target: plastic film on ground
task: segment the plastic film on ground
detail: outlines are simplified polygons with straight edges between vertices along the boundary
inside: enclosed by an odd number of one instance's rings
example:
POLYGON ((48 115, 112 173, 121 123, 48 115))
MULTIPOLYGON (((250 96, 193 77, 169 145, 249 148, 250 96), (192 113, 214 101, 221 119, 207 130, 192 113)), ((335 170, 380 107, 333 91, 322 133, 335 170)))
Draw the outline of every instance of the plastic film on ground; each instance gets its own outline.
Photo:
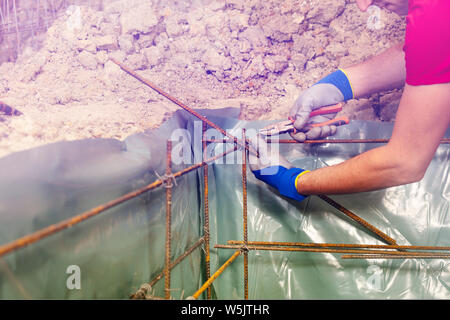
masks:
MULTIPOLYGON (((159 128, 131 136, 123 141, 111 139, 94 139, 56 143, 10 155, 0 159, 0 246, 28 234, 64 220, 153 182, 165 173, 166 139, 173 139, 172 170, 176 172, 202 160, 202 123, 183 111, 179 111, 159 128)), ((0 299, 126 299, 163 270, 165 253, 165 190, 162 186, 32 244, 0 257, 0 299), (80 288, 70 286, 72 265, 78 267, 81 275, 80 288)), ((443 259, 342 259, 339 253, 261 251, 248 252, 249 299, 419 299, 450 298, 450 261, 443 259)), ((450 222, 449 145, 442 144, 438 149, 424 177, 420 182, 378 191, 330 197, 372 224, 402 245, 450 246, 450 222)), ((248 191, 248 240, 317 243, 384 244, 380 239, 314 195, 302 202, 288 200, 258 180, 247 169, 248 191)), ((208 165, 209 192, 211 272, 217 270, 236 251, 214 248, 215 244, 225 244, 230 240, 243 241, 242 149, 208 165)), ((203 185, 202 168, 177 178, 173 188, 172 211, 172 261, 203 236, 203 185)), ((296 166, 310 170, 339 163, 381 144, 328 144, 319 145, 297 144, 279 144, 279 151, 296 166)), ((171 271, 171 296, 176 299, 184 299, 191 295, 206 281, 203 248, 198 248, 171 271)), ((238 257, 212 284, 213 299, 240 299, 244 298, 243 279, 243 257, 238 257)), ((199 110, 198 112, 239 138, 244 127, 248 134, 267 125, 269 121, 238 121, 239 109, 199 110)), ((371 139, 390 138, 392 123, 354 121, 339 128, 336 139, 371 139)), ((209 155, 220 154, 233 144, 211 143, 206 150, 209 155)), ((164 297, 164 278, 155 284, 150 293, 156 297, 164 297)), ((223 139, 216 131, 208 129, 208 139, 223 139)))

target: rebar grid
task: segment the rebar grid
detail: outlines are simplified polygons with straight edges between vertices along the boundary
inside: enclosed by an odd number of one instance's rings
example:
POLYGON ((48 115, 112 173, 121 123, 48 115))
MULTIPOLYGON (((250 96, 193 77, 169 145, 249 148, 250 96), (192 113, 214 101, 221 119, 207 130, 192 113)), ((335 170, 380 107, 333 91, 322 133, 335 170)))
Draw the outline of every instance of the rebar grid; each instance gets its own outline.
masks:
POLYGON ((7 49, 9 55, 14 57, 14 61, 24 47, 24 43, 30 38, 34 42, 37 35, 47 30, 54 21, 66 15, 65 9, 72 5, 86 6, 93 8, 99 8, 102 4, 102 0, 35 0, 31 1, 11 0, 0 0, 0 45, 7 49))
MULTIPOLYGON (((164 276, 165 280, 165 298, 170 299, 170 271, 203 243, 205 252, 205 260, 207 264, 207 281, 190 298, 197 299, 204 291, 208 290, 207 298, 211 299, 210 287, 216 278, 242 253, 247 257, 244 261, 244 298, 248 298, 248 250, 260 250, 335 253, 353 253, 340 257, 344 259, 405 259, 410 258, 433 259, 450 259, 450 253, 406 251, 407 250, 450 250, 450 247, 408 246, 400 246, 391 238, 369 223, 331 199, 323 195, 319 197, 385 241, 389 245, 351 244, 322 244, 314 243, 310 244, 298 243, 248 241, 247 216, 247 172, 246 151, 256 153, 250 146, 243 131, 243 139, 239 140, 218 126, 158 88, 145 79, 121 64, 111 59, 125 71, 157 92, 203 121, 202 149, 203 154, 201 163, 195 164, 175 173, 171 169, 171 142, 167 141, 166 168, 166 176, 146 186, 59 223, 40 230, 4 245, 0 246, 0 257, 77 224, 162 185, 166 185, 166 231, 165 264, 164 270, 147 285, 151 287, 164 276), (243 148, 242 182, 243 186, 243 226, 244 242, 230 240, 228 245, 217 244, 214 248, 235 249, 235 253, 211 276, 208 276, 210 259, 209 236, 208 173, 207 169, 209 164, 237 150, 239 146, 243 148), (171 219, 172 183, 176 178, 200 168, 204 168, 204 235, 172 263, 170 258, 171 219), (218 130, 234 143, 234 147, 216 156, 206 158, 206 133, 207 124, 218 130)), ((139 298, 137 293, 131 297, 139 298)), ((162 298, 152 297, 156 299, 162 298)))
MULTIPOLYGON (((289 139, 276 139, 274 140, 269 138, 265 140, 268 143, 291 144, 384 144, 388 143, 391 139, 327 139, 311 140, 307 140, 300 142, 295 140, 289 139)), ((208 139, 207 142, 210 143, 232 143, 233 141, 226 139, 208 139)), ((446 138, 442 138, 439 144, 450 144, 450 139, 446 138)))
POLYGON ((246 149, 256 155, 259 156, 258 152, 254 148, 247 140, 242 141, 237 138, 229 133, 219 126, 214 123, 174 97, 165 92, 161 89, 123 64, 111 57, 108 59, 118 66, 124 71, 142 83, 149 87, 162 96, 166 98, 183 109, 199 119, 211 127, 217 130, 236 144, 246 149))
POLYGON ((225 269, 229 266, 230 266, 233 261, 241 254, 241 250, 239 249, 235 251, 235 252, 215 273, 201 286, 199 290, 198 290, 190 297, 188 298, 196 299, 209 287, 210 287, 214 280, 221 274, 222 274, 225 269))
MULTIPOLYGON (((246 245, 266 245, 279 246, 306 247, 329 248, 357 248, 380 249, 388 249, 403 250, 407 249, 414 250, 421 250, 444 251, 450 251, 450 246, 431 246, 395 245, 387 245, 365 244, 347 244, 325 243, 306 243, 294 242, 254 241, 249 241, 246 245)), ((230 240, 226 243, 234 245, 245 244, 241 241, 230 240)))
MULTIPOLYGON (((170 264, 170 270, 171 270, 180 263, 196 249, 205 242, 204 237, 202 237, 199 239, 189 248, 181 255, 170 264)), ((165 269, 161 272, 154 278, 148 283, 146 283, 147 287, 152 288, 158 281, 164 277, 164 275, 165 269)), ((135 293, 130 296, 130 299, 143 299, 145 298, 139 290, 135 293)))
MULTIPOLYGON (((255 250, 285 251, 300 252, 308 252, 331 253, 341 253, 364 254, 368 254, 382 256, 392 256, 396 257, 403 256, 409 257, 424 256, 431 258, 438 257, 440 258, 444 256, 450 259, 450 252, 449 254, 430 252, 418 252, 414 251, 406 252, 383 250, 355 249, 350 249, 318 248, 310 248, 290 246, 270 245, 248 245, 244 247, 243 245, 221 245, 219 244, 214 246, 215 248, 226 249, 231 249, 236 250, 236 249, 255 250)), ((362 257, 365 255, 361 255, 362 257)))

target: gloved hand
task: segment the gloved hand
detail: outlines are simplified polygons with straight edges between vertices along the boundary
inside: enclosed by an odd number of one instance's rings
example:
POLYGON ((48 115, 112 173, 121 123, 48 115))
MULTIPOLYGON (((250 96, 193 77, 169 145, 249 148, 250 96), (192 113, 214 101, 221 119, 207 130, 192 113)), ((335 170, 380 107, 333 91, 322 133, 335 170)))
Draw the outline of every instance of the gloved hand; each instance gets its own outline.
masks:
POLYGON ((269 145, 265 141, 260 135, 254 137, 249 139, 255 149, 258 150, 259 157, 249 152, 249 165, 256 178, 268 184, 278 190, 280 194, 295 200, 301 201, 308 197, 298 193, 296 184, 297 178, 308 171, 298 168, 293 167, 291 163, 269 145))
POLYGON ((330 114, 317 116, 310 118, 310 113, 316 109, 346 101, 354 98, 354 94, 349 81, 345 73, 341 70, 337 70, 324 78, 303 92, 297 99, 290 111, 290 115, 294 120, 294 126, 298 131, 290 135, 296 140, 302 142, 308 139, 316 139, 323 138, 335 134, 337 130, 336 126, 325 126, 313 128, 307 132, 300 132, 306 123, 321 123, 333 119, 337 114, 330 114))

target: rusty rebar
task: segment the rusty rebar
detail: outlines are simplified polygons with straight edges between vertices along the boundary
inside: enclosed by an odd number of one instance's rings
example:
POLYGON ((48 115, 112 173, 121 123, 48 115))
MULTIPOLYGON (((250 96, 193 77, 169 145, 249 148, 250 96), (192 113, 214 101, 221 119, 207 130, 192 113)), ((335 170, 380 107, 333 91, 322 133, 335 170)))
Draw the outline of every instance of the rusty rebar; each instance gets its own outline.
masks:
POLYGON ((197 299, 207 288, 211 286, 211 285, 217 278, 220 274, 222 274, 225 269, 229 266, 230 266, 233 261, 240 255, 241 251, 242 250, 238 249, 219 269, 200 287, 200 289, 195 292, 192 296, 192 298, 197 299))
MULTIPOLYGON (((204 238, 202 237, 198 240, 189 248, 181 255, 170 264, 170 269, 172 269, 182 261, 197 248, 204 242, 204 238)), ((159 275, 156 277, 151 281, 149 283, 152 287, 164 274, 164 272, 162 272, 160 273, 161 277, 159 277, 159 275)))
POLYGON ((129 193, 123 196, 96 207, 74 217, 53 225, 47 227, 15 240, 9 243, 0 246, 0 257, 8 253, 33 243, 57 232, 70 227, 84 221, 126 201, 136 197, 161 185, 162 181, 157 179, 156 181, 142 188, 129 193))
MULTIPOLYGON (((171 262, 170 267, 171 270, 180 263, 188 256, 197 248, 201 245, 202 245, 204 241, 204 237, 201 237, 189 248, 181 255, 173 261, 171 262)), ((164 268, 162 272, 161 272, 149 282, 148 283, 149 286, 152 287, 161 279, 164 277, 164 270, 165 272, 164 268)), ((130 296, 130 299, 139 299, 136 292, 130 296)))
POLYGON ((433 256, 427 255, 418 254, 416 255, 396 255, 376 254, 359 254, 355 255, 342 255, 341 258, 344 259, 450 259, 450 255, 441 254, 431 255, 433 256))
MULTIPOLYGON (((300 143, 303 144, 323 144, 327 143, 338 144, 342 144, 363 143, 368 143, 366 144, 377 143, 383 144, 389 142, 389 139, 328 139, 306 140, 302 142, 290 139, 280 139, 274 141, 275 143, 290 144, 296 144, 300 143)), ((268 139, 267 141, 268 143, 272 143, 272 139, 268 139)))
MULTIPOLYGON (((208 170, 208 166, 204 166, 203 169, 204 194, 204 200, 203 204, 204 210, 204 240, 205 260, 206 278, 209 279, 211 275, 210 274, 210 238, 209 231, 210 233, 209 218, 209 191, 208 170)), ((202 158, 204 162, 207 156, 207 148, 206 137, 207 123, 202 121, 202 158)), ((207 299, 210 300, 211 298, 211 287, 207 287, 207 299)))
POLYGON ((171 217, 172 195, 172 160, 171 156, 172 150, 172 141, 167 139, 166 167, 166 180, 165 184, 166 190, 166 223, 165 256, 165 268, 164 272, 165 282, 165 299, 170 299, 170 282, 171 248, 171 217))
POLYGON ((305 252, 332 253, 336 253, 369 254, 373 254, 377 255, 380 254, 398 256, 413 256, 417 255, 430 256, 442 256, 442 253, 434 252, 423 252, 401 251, 403 252, 395 251, 380 250, 358 249, 345 249, 323 248, 307 248, 287 246, 268 246, 270 245, 263 246, 249 245, 245 247, 241 245, 221 245, 219 244, 214 246, 215 248, 224 249, 235 249, 256 250, 280 251, 305 252))
MULTIPOLYGON (((150 184, 120 197, 70 218, 27 235, 0 246, 0 257, 1 257, 11 252, 36 242, 53 234, 59 231, 66 229, 95 216, 107 210, 143 194, 156 188, 163 184, 163 180, 159 179, 150 184)), ((212 157, 201 163, 193 165, 173 174, 173 178, 177 178, 181 176, 206 165, 211 162, 213 162, 223 157, 229 153, 234 152, 237 148, 233 147, 216 156, 212 157)))
MULTIPOLYGON (((334 139, 326 140, 328 139, 316 140, 306 140, 302 142, 299 142, 295 140, 287 139, 282 139, 278 140, 274 140, 275 143, 290 144, 295 144, 299 143, 304 144, 323 144, 327 143, 336 144, 343 144, 362 143, 366 143, 368 144, 373 143, 377 144, 377 143, 381 144, 382 143, 388 143, 390 139, 334 139)), ((445 139, 441 139, 440 144, 450 144, 450 139, 444 138, 445 139)), ((269 138, 266 142, 271 143, 270 139, 269 138)))
MULTIPOLYGON (((247 246, 248 238, 247 214, 247 158, 246 149, 242 149, 242 177, 243 199, 243 233, 244 247, 247 246)), ((244 249, 243 253, 244 257, 244 299, 248 301, 248 251, 244 249)), ((242 141, 246 141, 245 129, 242 129, 242 141)))
POLYGON ((396 245, 396 241, 380 230, 362 218, 352 212, 338 203, 332 199, 325 195, 318 195, 318 197, 326 202, 330 205, 337 209, 356 222, 371 232, 375 234, 389 244, 396 245))
MULTIPOLYGON (((329 243, 312 243, 290 242, 282 242, 260 241, 248 241, 247 245, 260 245, 292 247, 298 247, 333 248, 343 248, 374 249, 387 249, 396 250, 400 249, 405 250, 420 250, 443 251, 450 251, 450 246, 425 246, 403 245, 387 245, 365 244, 351 244, 329 243)), ((234 245, 242 245, 245 243, 242 241, 230 240, 226 243, 234 245)))
POLYGON ((23 297, 23 298, 31 301, 32 297, 25 288, 21 282, 14 274, 11 270, 8 264, 5 260, 0 258, 0 269, 3 269, 4 274, 6 274, 6 277, 10 280, 12 284, 14 284, 16 288, 20 293, 23 297))
POLYGON ((0 112, 2 112, 6 115, 11 116, 19 116, 23 114, 22 112, 6 104, 1 101, 0 102, 0 112))
POLYGON ((323 195, 318 195, 318 197, 326 202, 335 208, 340 211, 353 220, 361 225, 368 230, 372 232, 389 244, 393 245, 397 245, 396 241, 392 238, 387 235, 377 228, 375 227, 365 220, 344 207, 332 199, 327 196, 323 195))
POLYGON ((247 149, 255 155, 259 156, 258 151, 254 149, 251 144, 240 141, 234 136, 229 133, 211 121, 183 103, 176 98, 170 95, 152 83, 147 79, 143 77, 126 66, 122 63, 111 57, 108 58, 117 65, 124 71, 142 83, 149 87, 162 96, 166 98, 186 111, 206 123, 211 127, 217 130, 230 139, 238 144, 238 145, 247 149))
MULTIPOLYGON (((269 138, 270 139, 266 139, 267 144, 268 143, 294 144, 327 144, 325 143, 334 144, 370 144, 372 143, 377 144, 388 143, 390 139, 328 139, 310 140, 306 140, 302 142, 290 139, 277 139, 273 140, 269 138)), ((207 142, 210 143, 232 143, 233 141, 229 139, 208 139, 207 142)), ((450 144, 450 139, 446 138, 440 140, 440 144, 450 144)))

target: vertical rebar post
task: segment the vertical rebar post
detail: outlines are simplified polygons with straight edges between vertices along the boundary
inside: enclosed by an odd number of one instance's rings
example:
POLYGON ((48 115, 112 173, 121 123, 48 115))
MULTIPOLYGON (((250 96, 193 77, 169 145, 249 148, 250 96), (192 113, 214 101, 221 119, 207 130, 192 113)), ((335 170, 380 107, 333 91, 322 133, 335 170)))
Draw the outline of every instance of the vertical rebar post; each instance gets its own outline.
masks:
POLYGON ((255 155, 259 156, 258 151, 254 149, 252 145, 247 143, 249 141, 242 142, 225 130, 210 120, 193 109, 192 109, 174 97, 170 95, 154 85, 149 81, 132 70, 128 67, 123 64, 112 57, 109 57, 109 60, 116 64, 123 70, 130 75, 147 86, 151 88, 159 94, 166 98, 202 121, 207 123, 211 127, 217 130, 221 133, 226 137, 234 141, 234 143, 242 147, 242 146, 246 148, 255 155))
MULTIPOLYGON (((210 238, 209 231, 210 233, 209 222, 209 206, 208 183, 208 165, 204 165, 203 168, 204 195, 204 204, 203 202, 204 210, 204 242, 206 273, 206 278, 209 279, 211 275, 210 274, 210 238)), ((204 163, 207 158, 207 146, 206 137, 207 123, 202 121, 203 126, 202 127, 202 160, 204 163)), ((211 299, 211 287, 207 287, 207 300, 211 299)))
POLYGON ((165 299, 170 299, 170 276, 171 254, 171 216, 172 194, 172 182, 171 178, 172 172, 171 159, 172 145, 172 141, 168 140, 167 143, 166 171, 166 179, 165 183, 166 189, 166 231, 165 254, 165 268, 164 272, 165 280, 165 299))
POLYGON ((343 213, 350 218, 368 230, 372 232, 382 239, 387 243, 391 245, 397 245, 396 241, 380 230, 352 212, 336 202, 332 199, 324 195, 318 195, 318 197, 326 202, 343 213))
MULTIPOLYGON (((244 299, 248 300, 248 250, 246 250, 248 243, 248 238, 247 215, 247 159, 246 148, 243 148, 242 153, 242 175, 243 197, 243 227, 244 253, 244 299)), ((246 135, 244 127, 242 130, 242 140, 246 143, 246 135)))

